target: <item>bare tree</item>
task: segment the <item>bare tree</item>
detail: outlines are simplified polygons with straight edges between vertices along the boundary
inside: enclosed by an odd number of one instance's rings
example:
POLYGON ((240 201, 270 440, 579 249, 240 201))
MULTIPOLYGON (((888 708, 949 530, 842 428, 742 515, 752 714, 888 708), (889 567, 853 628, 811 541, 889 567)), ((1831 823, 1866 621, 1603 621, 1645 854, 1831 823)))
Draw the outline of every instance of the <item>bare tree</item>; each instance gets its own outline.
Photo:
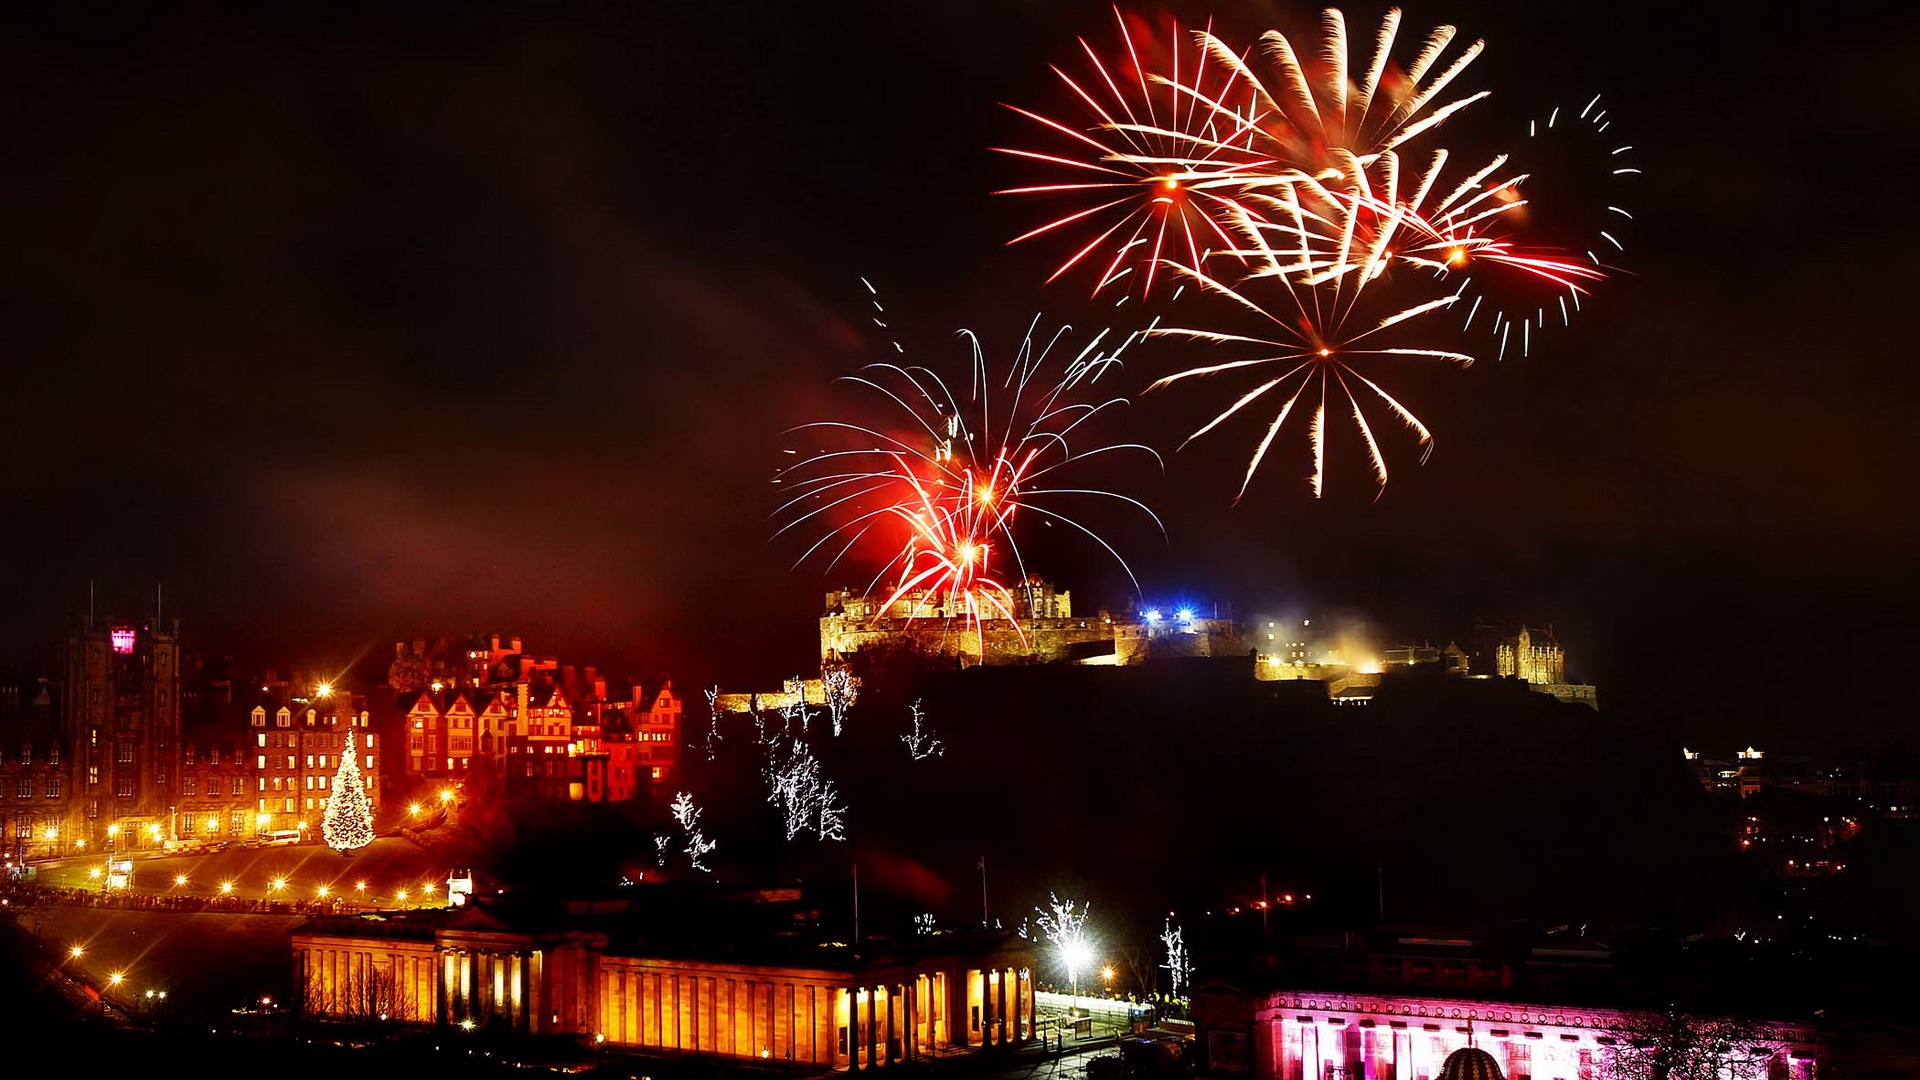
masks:
POLYGON ((1130 942, 1116 949, 1127 974, 1126 986, 1143 995, 1151 995, 1156 981, 1156 956, 1148 946, 1138 942, 1130 942))
POLYGON ((1779 1041, 1758 1024, 1744 1019, 1693 1016, 1672 1005, 1662 1011, 1632 1014, 1608 1029, 1614 1041, 1597 1065, 1598 1080, 1766 1080, 1770 1063, 1783 1051, 1779 1041))
POLYGON ((365 1023, 404 1023, 425 1021, 427 1017, 416 1015, 418 1002, 401 984, 391 971, 356 968, 343 979, 329 980, 317 973, 310 977, 305 997, 305 1011, 311 1015, 337 1021, 365 1023))

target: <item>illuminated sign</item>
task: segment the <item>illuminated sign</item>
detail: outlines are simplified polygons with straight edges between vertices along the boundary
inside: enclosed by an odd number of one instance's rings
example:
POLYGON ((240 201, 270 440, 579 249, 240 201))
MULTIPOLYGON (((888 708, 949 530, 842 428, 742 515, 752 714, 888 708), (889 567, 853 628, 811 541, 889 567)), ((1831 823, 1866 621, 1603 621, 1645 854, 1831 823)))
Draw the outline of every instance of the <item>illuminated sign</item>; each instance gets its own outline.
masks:
POLYGON ((114 653, 131 654, 134 650, 136 638, 136 630, 131 627, 114 627, 111 631, 111 642, 114 653))

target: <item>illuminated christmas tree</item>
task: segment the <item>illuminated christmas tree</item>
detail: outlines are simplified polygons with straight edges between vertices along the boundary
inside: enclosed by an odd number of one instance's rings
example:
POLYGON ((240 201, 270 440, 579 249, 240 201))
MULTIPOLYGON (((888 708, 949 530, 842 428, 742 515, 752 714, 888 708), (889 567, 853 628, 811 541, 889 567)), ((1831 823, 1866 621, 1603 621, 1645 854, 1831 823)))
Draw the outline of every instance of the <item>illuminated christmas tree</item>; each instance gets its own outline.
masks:
POLYGON ((325 843, 334 850, 345 851, 367 846, 374 838, 371 805, 357 760, 354 732, 350 729, 322 819, 322 833, 325 843))

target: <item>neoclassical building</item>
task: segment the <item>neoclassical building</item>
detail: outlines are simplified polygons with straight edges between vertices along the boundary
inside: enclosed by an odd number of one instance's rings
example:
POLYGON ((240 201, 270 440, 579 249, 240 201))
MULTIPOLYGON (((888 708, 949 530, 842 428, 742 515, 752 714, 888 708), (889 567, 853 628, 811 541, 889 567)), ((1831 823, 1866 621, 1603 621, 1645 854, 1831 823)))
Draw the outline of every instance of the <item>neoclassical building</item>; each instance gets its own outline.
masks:
MULTIPOLYGON (((1264 1080, 1425 1080, 1441 1076, 1450 1057, 1470 1047, 1499 1066, 1506 1080, 1587 1080, 1599 1074, 1621 1030, 1633 1027, 1642 1015, 1617 1009, 1424 995, 1414 991, 1365 993, 1301 990, 1248 993, 1229 985, 1198 987, 1194 999, 1199 1054, 1214 1076, 1264 1080)), ((1815 1080, 1819 1035, 1804 1024, 1761 1021, 1752 1026, 1764 1036, 1764 1075, 1773 1080, 1815 1080)))
POLYGON ((484 897, 450 909, 317 918, 295 928, 292 939, 300 1011, 310 1017, 350 1021, 386 1017, 421 1026, 475 1028, 527 1035, 571 1035, 612 1048, 856 1070, 921 1060, 953 1049, 1022 1044, 1036 1037, 1032 944, 1008 932, 974 928, 918 934, 897 941, 865 937, 858 948, 829 934, 798 890, 717 891, 674 885, 635 887, 633 897, 561 904, 484 897))

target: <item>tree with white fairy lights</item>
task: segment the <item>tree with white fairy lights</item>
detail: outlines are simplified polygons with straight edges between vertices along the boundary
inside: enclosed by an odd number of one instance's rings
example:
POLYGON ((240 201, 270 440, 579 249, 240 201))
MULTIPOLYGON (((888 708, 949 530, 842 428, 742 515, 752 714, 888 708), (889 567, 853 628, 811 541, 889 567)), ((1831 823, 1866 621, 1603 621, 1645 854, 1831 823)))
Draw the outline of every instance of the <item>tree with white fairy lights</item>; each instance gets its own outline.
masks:
POLYGON ((1185 996, 1191 983, 1193 968, 1185 943, 1182 929, 1168 918, 1164 925, 1161 941, 1166 951, 1166 961, 1162 966, 1170 972, 1171 996, 1178 998, 1185 996))
POLYGON ((371 843, 375 836, 372 819, 372 809, 355 750, 355 733, 349 729, 344 750, 334 777, 322 819, 322 836, 327 846, 342 852, 361 848, 371 843))
POLYGON ((1086 902, 1063 901, 1055 894, 1050 894, 1048 907, 1035 909, 1038 913, 1036 924, 1043 937, 1055 947, 1072 989, 1072 1007, 1078 1009, 1078 974, 1091 963, 1094 956, 1093 946, 1084 933, 1089 906, 1086 902))

